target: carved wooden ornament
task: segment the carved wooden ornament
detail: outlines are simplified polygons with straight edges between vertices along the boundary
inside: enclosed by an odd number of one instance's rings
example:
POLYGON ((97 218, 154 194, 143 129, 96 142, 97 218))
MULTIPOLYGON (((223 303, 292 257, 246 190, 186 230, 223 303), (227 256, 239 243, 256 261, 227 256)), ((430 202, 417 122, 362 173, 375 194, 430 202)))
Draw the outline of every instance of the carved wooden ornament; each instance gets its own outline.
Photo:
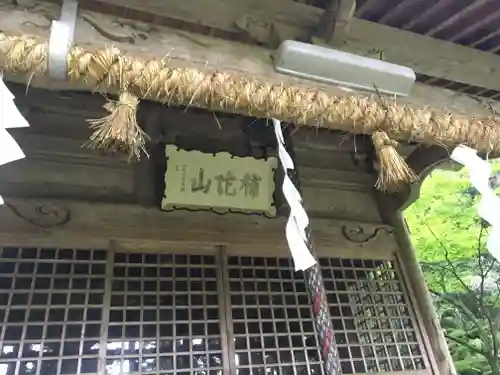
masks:
POLYGON ((180 149, 173 145, 166 145, 167 168, 165 178, 165 192, 162 204, 162 210, 170 210, 178 208, 184 208, 198 210, 212 210, 216 212, 224 213, 229 211, 251 213, 260 213, 269 216, 276 216, 276 210, 273 200, 275 186, 274 181, 274 176, 277 165, 276 157, 264 160, 247 157, 235 157, 226 152, 222 152, 215 154, 209 154, 198 151, 188 151, 180 149))

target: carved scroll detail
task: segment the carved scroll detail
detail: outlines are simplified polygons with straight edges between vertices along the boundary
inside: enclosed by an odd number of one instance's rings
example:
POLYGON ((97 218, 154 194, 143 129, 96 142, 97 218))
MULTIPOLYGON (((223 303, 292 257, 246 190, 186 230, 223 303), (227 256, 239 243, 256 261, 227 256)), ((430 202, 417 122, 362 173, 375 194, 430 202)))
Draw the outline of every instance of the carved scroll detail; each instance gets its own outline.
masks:
POLYGON ((391 229, 385 226, 375 227, 371 233, 366 233, 362 225, 356 223, 348 222, 342 224, 341 231, 342 235, 348 240, 352 242, 361 244, 365 244, 376 238, 381 231, 386 232, 387 235, 394 233, 394 229, 391 229))
POLYGON ((71 221, 71 212, 68 208, 58 204, 49 203, 35 206, 30 213, 24 213, 17 207, 11 203, 5 202, 5 206, 16 216, 34 226, 39 228, 48 229, 62 227, 71 221))

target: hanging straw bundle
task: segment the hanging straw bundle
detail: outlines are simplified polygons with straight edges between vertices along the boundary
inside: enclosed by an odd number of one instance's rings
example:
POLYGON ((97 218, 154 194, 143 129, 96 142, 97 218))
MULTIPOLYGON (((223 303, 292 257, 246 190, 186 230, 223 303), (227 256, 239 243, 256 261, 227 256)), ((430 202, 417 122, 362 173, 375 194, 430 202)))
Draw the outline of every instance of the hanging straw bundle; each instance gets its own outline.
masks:
POLYGON ((402 156, 396 151, 397 142, 391 140, 385 131, 378 130, 372 134, 372 138, 375 150, 378 157, 379 165, 380 168, 378 178, 376 182, 375 187, 379 190, 387 192, 396 192, 405 184, 411 184, 418 181, 418 176, 411 170, 402 156))
POLYGON ((139 102, 138 98, 124 90, 120 95, 118 101, 105 103, 104 108, 110 113, 106 116, 99 119, 92 119, 88 120, 94 132, 86 143, 87 147, 103 150, 108 150, 121 151, 129 154, 129 160, 135 156, 138 160, 142 151, 149 157, 145 147, 146 139, 150 139, 147 135, 140 127, 137 122, 136 117, 137 107, 139 102))
POLYGON ((104 109, 110 113, 106 116, 99 119, 93 119, 87 120, 94 131, 85 145, 91 148, 104 150, 120 151, 129 154, 129 162, 134 156, 139 160, 142 151, 148 158, 149 156, 146 150, 146 139, 150 139, 139 125, 136 118, 139 101, 138 97, 134 95, 127 89, 130 84, 126 77, 124 67, 126 63, 123 58, 119 55, 119 50, 111 48, 105 51, 99 51, 92 56, 92 72, 94 77, 105 77, 96 83, 98 87, 102 85, 109 86, 118 86, 121 88, 119 97, 117 101, 110 101, 104 105, 104 109))

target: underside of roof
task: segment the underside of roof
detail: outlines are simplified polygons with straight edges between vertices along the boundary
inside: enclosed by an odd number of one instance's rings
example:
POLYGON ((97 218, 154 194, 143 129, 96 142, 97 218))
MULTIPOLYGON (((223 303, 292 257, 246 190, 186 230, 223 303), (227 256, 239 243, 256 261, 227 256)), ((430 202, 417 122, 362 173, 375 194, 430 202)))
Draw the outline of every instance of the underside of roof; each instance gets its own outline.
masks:
MULTIPOLYGON (((497 54, 500 50, 500 30, 498 26, 500 19, 500 2, 492 0, 469 0, 463 1, 437 0, 419 0, 379 1, 365 0, 360 2, 360 6, 356 14, 357 17, 439 39, 445 40, 481 50, 497 54)), ((435 78, 422 76, 420 80, 427 83, 440 86, 467 93, 490 98, 499 98, 500 92, 493 90, 485 90, 479 87, 471 86, 435 78)))
POLYGON ((449 41, 486 51, 497 53, 500 49, 500 31, 498 24, 500 17, 500 2, 493 0, 373 0, 359 0, 355 16, 364 19, 435 38, 449 41))
MULTIPOLYGON (((496 54, 500 52, 500 30, 498 26, 500 19, 500 3, 495 0, 356 0, 355 18, 361 19, 441 40, 496 54)), ((257 42, 247 34, 210 26, 210 21, 202 20, 194 22, 161 13, 155 14, 152 20, 148 11, 128 10, 128 4, 133 1, 119 2, 115 1, 83 0, 82 4, 96 11, 111 14, 117 14, 127 17, 133 13, 133 18, 148 22, 157 23, 177 29, 252 44, 257 42)), ((417 81, 424 83, 490 99, 500 99, 500 88, 492 87, 486 88, 442 78, 417 72, 417 81)), ((319 9, 328 9, 332 4, 339 4, 343 1, 351 2, 355 0, 293 0, 299 3, 306 4, 319 9)), ((59 0, 48 0, 54 2, 59 0)), ((142 8, 147 9, 146 5, 142 8)))
MULTIPOLYGON (((362 19, 434 38, 451 42, 476 49, 496 54, 500 53, 500 2, 493 0, 357 0, 355 17, 362 19)), ((493 90, 420 74, 417 78, 420 82, 482 97, 494 99, 500 98, 500 88, 493 90)), ((307 0, 308 4, 325 9, 333 1, 342 1, 340 0, 307 0)))

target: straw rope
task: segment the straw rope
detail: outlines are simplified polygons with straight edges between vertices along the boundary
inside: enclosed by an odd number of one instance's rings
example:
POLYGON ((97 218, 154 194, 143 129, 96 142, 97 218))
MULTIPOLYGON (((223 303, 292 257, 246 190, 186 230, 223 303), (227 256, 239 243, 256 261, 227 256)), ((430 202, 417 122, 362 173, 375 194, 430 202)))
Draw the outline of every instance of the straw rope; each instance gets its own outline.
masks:
MULTIPOLYGON (((92 51, 73 45, 68 56, 69 80, 83 82, 97 90, 126 88, 128 93, 136 97, 149 97, 167 104, 187 105, 271 118, 303 124, 354 131, 358 133, 372 134, 377 131, 385 131, 391 138, 433 144, 450 145, 465 144, 485 152, 500 152, 500 126, 493 117, 480 119, 454 115, 450 113, 429 111, 425 108, 412 108, 400 105, 386 105, 373 98, 357 96, 332 96, 322 91, 270 84, 264 79, 249 79, 240 75, 221 72, 205 72, 191 68, 170 68, 167 60, 148 60, 124 55, 116 47, 92 51)), ((4 68, 7 72, 42 75, 47 71, 47 43, 41 43, 37 38, 28 36, 10 36, 0 33, 0 56, 5 62, 4 68)))

